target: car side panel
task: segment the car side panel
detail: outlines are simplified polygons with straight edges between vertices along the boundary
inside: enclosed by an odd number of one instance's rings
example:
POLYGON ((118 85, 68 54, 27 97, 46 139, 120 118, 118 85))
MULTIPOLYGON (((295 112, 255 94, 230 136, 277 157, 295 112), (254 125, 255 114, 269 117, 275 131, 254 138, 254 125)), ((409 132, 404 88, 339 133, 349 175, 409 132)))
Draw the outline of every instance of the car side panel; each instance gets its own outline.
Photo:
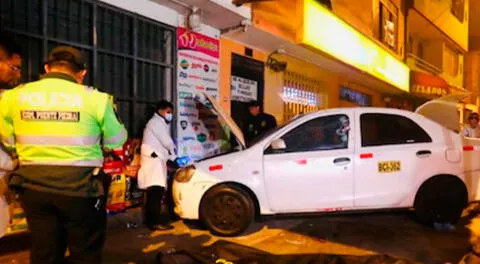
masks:
MULTIPOLYGON (((413 113, 403 112, 400 114, 411 119, 426 131, 432 139, 432 143, 407 144, 394 147, 382 146, 378 147, 379 151, 383 150, 384 159, 385 158, 397 160, 403 159, 410 168, 407 174, 399 174, 395 176, 394 174, 380 174, 367 176, 360 174, 356 175, 357 182, 368 180, 369 176, 372 183, 373 181, 371 194, 365 186, 361 196, 355 198, 356 209, 400 208, 413 206, 414 199, 417 191, 421 184, 427 179, 436 175, 446 174, 457 175, 461 176, 461 162, 452 163, 446 160, 446 149, 460 149, 458 137, 438 124, 413 113), (424 157, 420 158, 416 157, 416 152, 424 149, 429 150, 433 153, 428 157, 424 157), (407 160, 402 155, 409 155, 407 160), (403 148, 405 153, 401 153, 403 148)), ((358 140, 357 147, 357 154, 361 154, 365 151, 362 149, 360 140, 358 140)), ((389 113, 390 111, 382 109, 382 113, 389 113)), ((392 114, 399 114, 399 111, 391 111, 392 114)), ((365 110, 358 113, 364 113, 372 111, 365 110)), ((361 172, 361 165, 356 169, 361 172)), ((368 186, 369 182, 362 182, 368 186)), ((359 132, 356 137, 360 137, 359 132)))

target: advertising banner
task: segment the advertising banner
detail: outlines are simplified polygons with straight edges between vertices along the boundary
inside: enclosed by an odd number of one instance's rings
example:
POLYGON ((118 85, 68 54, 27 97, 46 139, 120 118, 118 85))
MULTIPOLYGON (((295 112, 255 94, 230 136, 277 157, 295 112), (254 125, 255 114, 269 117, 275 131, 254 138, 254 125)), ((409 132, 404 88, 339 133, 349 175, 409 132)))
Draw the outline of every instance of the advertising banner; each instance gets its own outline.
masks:
POLYGON ((202 92, 206 92, 217 100, 219 96, 219 40, 194 32, 189 31, 184 28, 177 28, 177 35, 178 46, 177 89, 177 130, 178 156, 189 156, 192 160, 197 160, 207 156, 214 155, 219 151, 220 145, 219 135, 221 130, 221 126, 218 122, 217 117, 212 110, 197 100, 197 95, 202 92))

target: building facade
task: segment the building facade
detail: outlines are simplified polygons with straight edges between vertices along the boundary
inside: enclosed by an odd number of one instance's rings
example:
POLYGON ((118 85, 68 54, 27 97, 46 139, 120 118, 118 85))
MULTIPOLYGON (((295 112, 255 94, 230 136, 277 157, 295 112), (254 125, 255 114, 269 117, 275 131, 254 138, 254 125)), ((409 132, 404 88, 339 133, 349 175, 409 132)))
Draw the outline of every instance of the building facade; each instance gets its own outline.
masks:
POLYGON ((188 27, 188 17, 195 11, 201 14, 196 30, 203 35, 218 39, 221 28, 238 24, 244 19, 250 19, 250 7, 237 7, 229 1, 202 1, 202 6, 191 5, 197 1, 143 0, 128 1, 113 0, 0 0, 0 30, 13 33, 24 49, 23 81, 37 80, 43 72, 43 65, 46 61, 48 53, 56 45, 70 45, 79 49, 86 55, 88 70, 86 83, 111 94, 116 98, 120 116, 132 137, 140 137, 151 107, 160 99, 177 100, 177 51, 177 32, 179 27, 188 27), (224 16, 209 16, 213 9, 224 16))
MULTIPOLYGON (((407 3, 408 12, 407 19, 408 36, 407 41, 407 63, 411 69, 411 92, 417 96, 432 99, 449 94, 465 92, 466 87, 465 83, 466 77, 466 56, 469 49, 469 0, 445 0, 441 1, 427 0, 414 0, 407 3)), ((462 118, 467 112, 476 108, 476 102, 469 99, 459 106, 459 111, 462 118)))
POLYGON ((465 57, 464 77, 465 88, 473 94, 469 99, 469 105, 474 105, 474 107, 466 108, 463 114, 464 120, 465 122, 469 112, 476 111, 478 112, 478 107, 480 104, 479 98, 480 86, 480 27, 477 26, 480 25, 480 2, 471 0, 469 2, 470 19, 469 24, 469 48, 468 52, 465 57))
MULTIPOLYGON (((360 106, 376 106, 383 107, 393 102, 391 98, 409 98, 409 70, 405 62, 405 18, 401 1, 368 0, 354 1, 339 0, 331 1, 297 0, 293 1, 261 1, 252 3, 252 26, 246 29, 233 29, 222 34, 222 69, 234 68, 229 58, 232 53, 265 64, 263 87, 257 91, 263 92, 264 109, 275 116, 280 123, 298 114, 325 108, 360 106)), ((228 95, 231 82, 227 76, 231 74, 223 73, 221 82, 224 95, 228 95)), ((227 107, 235 112, 239 104, 233 100, 227 107)))

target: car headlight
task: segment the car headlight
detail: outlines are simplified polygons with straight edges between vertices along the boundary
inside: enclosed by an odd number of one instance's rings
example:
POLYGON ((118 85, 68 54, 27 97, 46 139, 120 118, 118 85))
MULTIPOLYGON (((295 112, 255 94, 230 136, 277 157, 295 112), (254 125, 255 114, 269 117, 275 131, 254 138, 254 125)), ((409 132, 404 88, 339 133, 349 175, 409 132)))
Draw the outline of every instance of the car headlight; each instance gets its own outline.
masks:
POLYGON ((183 183, 190 181, 192 177, 195 172, 196 168, 192 165, 184 168, 179 169, 176 173, 174 178, 175 180, 175 181, 183 183))

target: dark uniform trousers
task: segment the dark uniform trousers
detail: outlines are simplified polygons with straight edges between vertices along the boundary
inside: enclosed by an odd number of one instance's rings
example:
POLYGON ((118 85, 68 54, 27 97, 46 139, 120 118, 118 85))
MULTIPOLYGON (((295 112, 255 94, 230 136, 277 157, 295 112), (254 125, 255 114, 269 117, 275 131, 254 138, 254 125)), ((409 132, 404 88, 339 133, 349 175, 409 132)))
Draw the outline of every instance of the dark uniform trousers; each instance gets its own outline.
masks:
POLYGON ((160 225, 165 225, 169 223, 169 219, 167 209, 165 196, 166 192, 165 188, 160 186, 152 186, 147 189, 146 192, 145 213, 145 223, 147 226, 160 225))
POLYGON ((24 189, 19 192, 21 202, 26 214, 29 227, 31 231, 32 246, 31 255, 32 264, 83 263, 101 263, 102 251, 106 235, 106 220, 105 199, 68 196, 55 194, 28 189, 24 189), (66 259, 64 256, 68 245, 70 255, 66 259))

